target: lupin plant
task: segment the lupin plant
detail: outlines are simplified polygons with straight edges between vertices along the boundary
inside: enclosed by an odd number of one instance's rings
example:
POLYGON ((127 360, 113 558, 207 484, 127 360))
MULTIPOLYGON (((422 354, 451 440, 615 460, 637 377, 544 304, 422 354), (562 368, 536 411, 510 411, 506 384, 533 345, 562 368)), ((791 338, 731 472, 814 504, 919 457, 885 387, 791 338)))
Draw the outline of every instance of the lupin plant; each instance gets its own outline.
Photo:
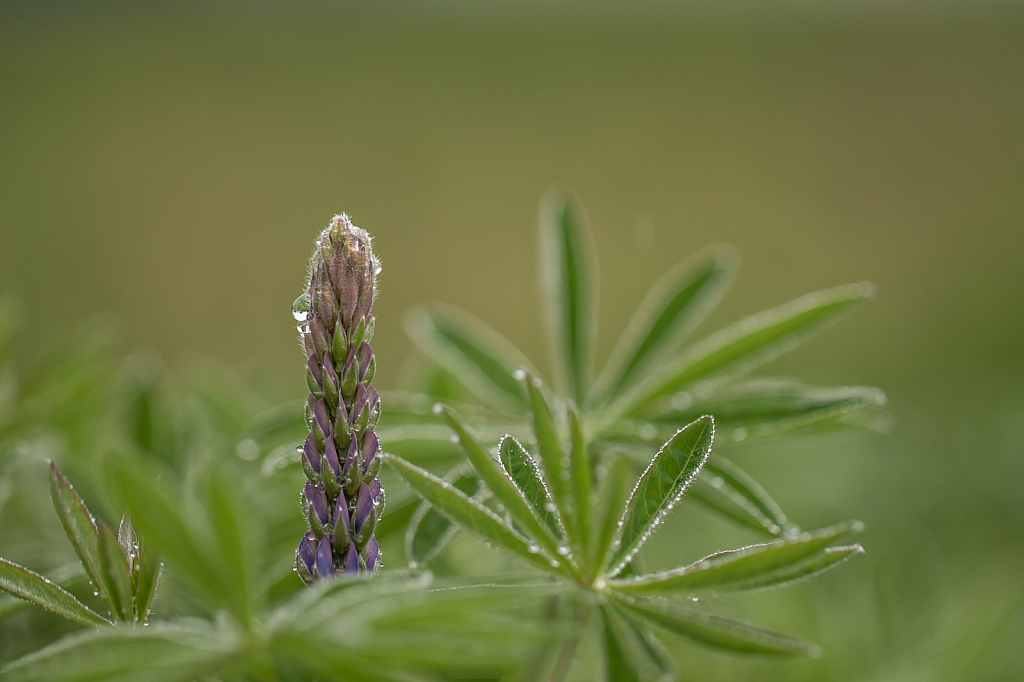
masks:
POLYGON ((91 609, 58 584, 22 566, 0 558, 0 589, 74 622, 88 626, 147 622, 162 568, 160 559, 156 552, 146 548, 136 535, 127 512, 123 517, 117 532, 104 522, 93 517, 83 501, 56 465, 51 462, 51 495, 54 507, 65 531, 79 558, 96 596, 101 597, 109 610, 109 617, 105 617, 91 609))
POLYGON ((380 571, 380 550, 373 532, 384 506, 384 493, 378 474, 381 464, 379 441, 374 431, 381 409, 378 392, 371 384, 377 364, 370 344, 375 324, 372 308, 376 292, 376 278, 382 267, 372 250, 371 237, 343 214, 336 216, 320 235, 311 258, 307 286, 292 307, 307 360, 306 381, 310 392, 305 405, 305 421, 310 431, 298 453, 307 480, 299 500, 310 527, 301 540, 295 556, 295 569, 306 584, 341 572, 380 571))
MULTIPOLYGON (((440 478, 395 455, 383 456, 425 501, 408 530, 407 549, 414 564, 430 560, 459 528, 578 589, 576 631, 567 639, 547 679, 564 679, 588 614, 596 608, 601 618, 607 680, 675 679, 674 663, 655 633, 664 630, 720 649, 771 654, 815 655, 816 646, 796 638, 694 609, 687 601, 701 595, 750 590, 785 584, 820 573, 864 550, 845 541, 862 527, 857 520, 803 533, 744 471, 711 451, 717 427, 735 441, 799 427, 845 424, 859 411, 884 404, 884 395, 870 388, 814 389, 791 381, 738 379, 755 367, 794 347, 807 333, 870 294, 869 284, 854 284, 819 292, 745 320, 686 348, 682 342, 719 298, 731 279, 735 261, 728 249, 713 248, 671 270, 640 306, 603 372, 592 380, 597 273, 592 237, 581 209, 567 195, 554 195, 543 204, 541 219, 542 286, 558 390, 550 391, 510 342, 465 313, 442 308, 417 311, 408 318, 411 337, 427 355, 480 400, 464 407, 465 417, 440 402, 432 411, 444 420, 469 461, 440 478), (649 574, 637 558, 642 545, 686 492, 709 508, 769 539, 766 543, 715 553, 691 564, 649 574), (534 457, 512 435, 496 436, 510 426, 536 447, 534 457), (637 479, 631 464, 639 459, 646 468, 637 479), (655 453, 651 441, 664 443, 655 453)), ((399 431, 411 440, 448 437, 423 427, 399 431)))

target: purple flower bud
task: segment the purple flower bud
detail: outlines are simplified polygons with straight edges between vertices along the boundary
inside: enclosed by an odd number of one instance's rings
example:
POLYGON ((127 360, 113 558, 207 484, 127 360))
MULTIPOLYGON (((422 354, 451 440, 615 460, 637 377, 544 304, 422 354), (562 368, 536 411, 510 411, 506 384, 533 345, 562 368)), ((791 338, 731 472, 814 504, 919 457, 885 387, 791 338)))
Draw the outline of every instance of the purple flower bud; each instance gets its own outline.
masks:
POLYGON ((316 437, 317 443, 322 446, 325 444, 326 438, 331 432, 331 426, 327 404, 323 398, 319 399, 314 407, 314 419, 313 432, 316 437))
POLYGON ((366 405, 368 397, 367 391, 362 384, 358 384, 356 387, 351 409, 350 414, 350 422, 355 429, 359 430, 359 424, 361 423, 365 425, 368 414, 364 416, 362 413, 366 405))
POLYGON ((347 502, 344 492, 340 492, 337 499, 334 511, 334 517, 335 521, 334 530, 334 544, 335 548, 339 553, 345 550, 350 540, 351 532, 351 524, 347 502))
POLYGON ((314 316, 309 322, 310 334, 317 357, 320 358, 330 346, 330 339, 325 325, 318 316, 314 316))
POLYGON ((314 497, 315 487, 311 481, 307 480, 300 496, 300 504, 303 516, 308 518, 310 507, 310 500, 314 497))
POLYGON ((343 482, 341 468, 336 450, 335 437, 332 435, 326 439, 325 448, 323 456, 325 467, 322 473, 322 478, 329 496, 333 496, 337 494, 340 487, 343 482))
POLYGON ((337 408, 337 412, 334 427, 335 442, 340 451, 344 451, 348 448, 351 441, 351 428, 348 419, 348 415, 344 401, 339 401, 337 408))
POLYGON ((377 455, 380 449, 378 439, 375 433, 372 429, 368 429, 363 436, 361 452, 363 471, 365 473, 377 455))
POLYGON ((382 491, 382 486, 379 478, 374 478, 368 485, 374 505, 378 505, 380 503, 382 491))
POLYGON ((368 395, 367 408, 368 417, 367 426, 374 429, 379 419, 381 407, 378 391, 371 385, 367 390, 368 395))
POLYGON ((315 479, 320 475, 321 463, 321 456, 314 436, 310 432, 305 441, 302 450, 302 467, 308 478, 315 479))
POLYGON ((357 547, 364 547, 368 541, 376 524, 376 509, 371 491, 367 484, 360 482, 354 516, 352 520, 353 532, 353 539, 357 547))
POLYGON ((379 546, 375 536, 370 538, 365 551, 366 570, 372 572, 376 569, 379 557, 379 546))
POLYGON ((311 394, 318 396, 322 393, 322 381, 321 372, 316 355, 311 355, 307 363, 306 382, 311 394))
POLYGON ((358 556, 358 551, 354 543, 350 542, 348 547, 345 567, 344 572, 347 573, 358 573, 359 569, 358 556))
POLYGON ((312 489, 312 494, 307 497, 309 505, 307 517, 311 528, 318 538, 322 537, 330 531, 330 509, 325 488, 323 484, 319 484, 312 489))
POLYGON ((342 395, 348 400, 353 396, 358 380, 358 364, 355 353, 355 345, 349 347, 348 355, 343 366, 341 381, 341 385, 342 395))
POLYGON ((314 577, 315 556, 317 547, 315 537, 312 531, 307 531, 302 538, 296 551, 295 562, 295 568, 300 577, 305 583, 310 584, 314 577))
POLYGON ((359 379, 361 382, 373 357, 373 352, 371 347, 366 341, 362 341, 360 345, 358 356, 359 358, 359 379))
POLYGON ((310 394, 307 398, 304 409, 307 428, 311 428, 313 421, 313 412, 317 399, 314 395, 310 394))
POLYGON ((336 393, 339 386, 339 381, 334 366, 330 352, 325 352, 323 355, 322 365, 323 369, 322 380, 322 384, 326 390, 327 383, 328 379, 333 386, 336 393))
POLYGON ((333 556, 331 546, 331 536, 325 535, 319 542, 316 553, 316 562, 315 560, 316 575, 321 578, 325 578, 334 575, 333 556))
POLYGON ((345 480, 344 485, 345 492, 350 497, 357 493, 362 474, 361 459, 361 454, 356 437, 352 438, 350 443, 343 470, 345 480))

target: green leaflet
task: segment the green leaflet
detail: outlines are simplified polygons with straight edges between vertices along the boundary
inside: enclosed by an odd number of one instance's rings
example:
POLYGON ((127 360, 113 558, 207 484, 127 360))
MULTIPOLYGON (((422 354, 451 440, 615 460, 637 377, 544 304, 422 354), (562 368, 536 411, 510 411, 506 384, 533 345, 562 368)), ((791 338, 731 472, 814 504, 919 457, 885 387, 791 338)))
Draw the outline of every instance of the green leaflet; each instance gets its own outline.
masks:
POLYGON ((819 651, 816 645, 784 634, 765 629, 740 621, 712 615, 689 609, 669 606, 663 603, 631 600, 616 600, 619 604, 644 620, 668 631, 713 647, 736 652, 793 655, 816 657, 819 651))
POLYGON ((590 455, 581 417, 574 405, 568 407, 571 446, 570 451, 570 472, 572 484, 572 491, 576 513, 576 531, 574 535, 577 539, 575 550, 582 555, 590 540, 592 480, 593 473, 590 455))
POLYGON ((596 334, 597 264, 592 234, 582 206, 572 197, 564 193, 552 192, 542 200, 540 215, 540 249, 542 302, 546 311, 554 364, 563 393, 582 405, 589 388, 594 357, 594 338, 596 334))
MULTIPOLYGON (((405 539, 406 554, 414 567, 424 565, 435 557, 458 531, 458 527, 450 519, 433 508, 429 503, 424 501, 418 507, 409 522, 405 539)), ((444 478, 470 498, 476 498, 478 502, 486 490, 481 488, 478 479, 467 464, 460 464, 448 472, 444 478)))
POLYGON ((439 405, 434 409, 443 416, 457 435, 471 465, 499 503, 503 505, 513 521, 521 527, 529 537, 546 549, 553 558, 559 556, 559 545, 555 535, 543 524, 509 474, 468 428, 457 414, 445 406, 439 405))
POLYGON ((836 548, 830 547, 847 536, 862 529, 862 524, 854 521, 811 532, 806 532, 795 538, 713 554, 693 564, 661 573, 611 581, 609 585, 619 591, 632 594, 668 594, 707 591, 717 592, 746 590, 781 584, 821 572, 861 550, 859 546, 836 548))
POLYGON ((571 480, 570 461, 563 451, 558 432, 551 410, 541 390, 541 381, 523 370, 521 374, 531 402, 532 423, 539 453, 540 463, 548 489, 569 539, 575 543, 579 540, 578 526, 571 480))
POLYGON ((103 578, 114 605, 113 614, 116 620, 125 621, 133 621, 133 592, 131 582, 130 568, 122 551, 117 537, 107 524, 100 521, 98 525, 98 540, 101 565, 103 572, 103 578))
POLYGON ((526 359, 511 342, 481 321, 465 312, 450 306, 435 305, 430 308, 415 308, 405 315, 405 329, 417 347, 445 369, 451 372, 480 400, 499 409, 522 409, 525 405, 523 393, 514 373, 517 368, 527 363, 526 359))
POLYGON ((642 411, 663 396, 672 393, 697 380, 729 369, 736 373, 743 373, 793 348, 808 333, 858 302, 870 296, 873 289, 868 283, 841 286, 806 295, 776 308, 758 313, 712 335, 685 350, 673 364, 636 387, 611 407, 614 415, 634 415, 642 411))
MULTIPOLYGON (((494 513, 447 482, 392 454, 385 454, 383 458, 393 466, 398 474, 438 511, 479 538, 511 553, 544 570, 551 571, 554 567, 529 544, 518 535, 494 513)), ((555 567, 562 565, 556 562, 555 567)))
POLYGON ((788 519, 779 506, 755 480, 730 461, 719 455, 712 455, 706 463, 702 472, 691 492, 700 501, 738 522, 760 532, 772 535, 793 534, 798 530, 788 519))
POLYGON ((536 514, 550 531, 557 537, 563 533, 546 487, 532 458, 517 440, 511 436, 504 436, 499 445, 499 455, 501 463, 536 514))
POLYGON ((645 624, 638 622, 634 616, 612 603, 602 605, 601 610, 607 639, 612 640, 612 646, 608 647, 609 671, 609 679, 616 680, 621 678, 612 675, 612 668, 626 676, 621 679, 631 680, 635 679, 654 680, 661 682, 669 682, 675 678, 675 665, 664 647, 645 624))
POLYGON ((720 431, 738 441, 748 437, 762 437, 813 425, 867 407, 881 407, 886 401, 884 393, 878 389, 866 387, 846 387, 822 388, 803 385, 797 382, 774 379, 757 379, 728 385, 715 390, 709 398, 695 400, 685 395, 672 398, 675 403, 691 402, 691 406, 659 412, 646 417, 651 422, 668 425, 686 423, 701 414, 713 414, 720 431))
POLYGON ((112 612, 117 614, 118 608, 110 591, 102 569, 97 527, 95 521, 83 501, 54 462, 50 463, 50 483, 51 495, 55 509, 69 540, 74 548, 93 584, 112 612))
POLYGON ((140 541, 138 552, 138 574, 135 595, 135 615, 138 622, 146 622, 154 599, 162 570, 162 564, 158 552, 146 543, 140 541))
POLYGON ((712 445, 714 434, 714 420, 710 417, 702 417, 681 430, 664 444, 641 477, 628 502, 622 520, 617 546, 609 562, 609 575, 614 576, 630 561, 642 544, 680 497, 706 461, 712 445))
POLYGON ((618 522, 630 493, 633 481, 632 466, 626 458, 618 458, 612 463, 604 477, 598 498, 593 510, 590 536, 591 543, 588 555, 588 565, 597 570, 600 566, 601 560, 607 553, 618 526, 618 522))
POLYGON ((0 588, 19 598, 32 602, 63 617, 87 626, 113 624, 84 605, 62 588, 43 577, 21 566, 0 558, 0 588))
POLYGON ((237 578, 228 575, 216 556, 211 555, 210 530, 189 525, 179 512, 180 501, 170 499, 163 490, 152 485, 149 477, 144 477, 126 469, 119 469, 114 472, 115 481, 131 513, 133 524, 147 540, 160 549, 163 556, 218 603, 233 610, 237 607, 237 578))
POLYGON ((219 548, 218 558, 230 581, 229 585, 222 589, 226 605, 242 623, 247 623, 250 616, 250 602, 255 591, 253 571, 253 561, 249 547, 252 530, 243 527, 244 512, 233 488, 221 472, 215 470, 209 483, 208 494, 209 515, 219 548))
POLYGON ((650 374, 657 360, 676 352, 687 336, 718 302, 733 280, 738 262, 738 256, 730 246, 718 245, 703 250, 681 262, 664 274, 648 293, 625 328, 617 343, 610 359, 595 382, 593 403, 600 404, 618 395, 625 386, 650 374))

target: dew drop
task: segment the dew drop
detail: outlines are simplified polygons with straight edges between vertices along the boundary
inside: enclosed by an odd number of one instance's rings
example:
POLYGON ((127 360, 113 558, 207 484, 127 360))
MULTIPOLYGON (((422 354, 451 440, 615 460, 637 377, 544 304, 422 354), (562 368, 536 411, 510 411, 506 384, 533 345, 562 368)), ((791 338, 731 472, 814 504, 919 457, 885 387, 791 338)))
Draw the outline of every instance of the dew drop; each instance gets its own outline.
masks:
POLYGON ((690 601, 694 602, 698 602, 699 600, 700 599, 696 596, 691 596, 690 599, 690 601))
POLYGON ((569 547, 565 545, 557 547, 557 553, 563 557, 569 555, 570 551, 569 547))
POLYGON ((606 581, 602 578, 598 578, 594 583, 594 587, 599 590, 603 590, 607 585, 606 581))
POLYGON ((300 322, 307 322, 311 308, 311 303, 308 291, 303 293, 293 301, 292 312, 294 319, 300 322))
POLYGON ((535 544, 531 543, 532 544, 529 544, 527 549, 531 554, 535 554, 539 552, 539 546, 535 544))
POLYGON ((556 506, 553 502, 549 501, 544 504, 545 511, 552 513, 558 511, 556 506))
POLYGON ((521 369, 517 369, 514 373, 514 377, 515 379, 520 381, 524 379, 525 379, 526 375, 525 371, 521 369))
POLYGON ((561 564, 555 559, 551 559, 549 563, 552 567, 556 567, 556 568, 561 564))
POLYGON ((456 445, 459 441, 459 439, 458 435, 453 433, 449 438, 450 442, 456 445))

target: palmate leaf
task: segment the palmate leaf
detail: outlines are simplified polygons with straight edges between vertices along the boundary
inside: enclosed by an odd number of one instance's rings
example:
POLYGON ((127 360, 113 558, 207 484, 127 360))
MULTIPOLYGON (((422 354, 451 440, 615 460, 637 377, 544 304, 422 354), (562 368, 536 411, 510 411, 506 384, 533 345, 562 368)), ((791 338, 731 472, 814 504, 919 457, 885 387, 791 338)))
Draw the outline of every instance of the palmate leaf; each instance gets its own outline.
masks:
POLYGON ((806 532, 795 538, 713 554, 691 565, 659 573, 610 581, 609 586, 623 593, 649 595, 681 594, 697 592, 729 592, 753 589, 782 584, 818 573, 862 550, 859 546, 833 547, 842 539, 863 529, 861 523, 854 521, 811 532, 806 532))
POLYGON ((0 558, 0 589, 24 600, 32 602, 52 612, 83 625, 110 625, 110 622, 81 603, 72 595, 59 586, 26 568, 0 558))
POLYGON ((601 606, 601 612, 605 633, 608 680, 655 680, 659 682, 668 682, 675 678, 675 665, 664 646, 643 622, 638 622, 635 616, 625 611, 612 602, 601 606))
POLYGON ((771 536, 794 533, 798 530, 788 519, 778 505, 755 480, 734 464, 720 455, 712 455, 706 463, 701 474, 690 488, 687 496, 726 517, 759 533, 771 536))
POLYGON ((602 404, 607 398, 616 396, 628 384, 645 376, 658 361, 675 352, 689 334, 721 298, 733 280, 739 259, 734 249, 725 245, 717 245, 703 250, 681 262, 664 274, 646 296, 627 325, 601 374, 595 382, 591 403, 602 404))
POLYGON ((608 562, 610 577, 618 574, 629 562, 649 535, 671 509, 700 470, 707 458, 714 438, 714 420, 710 417, 702 417, 681 430, 662 447, 641 477, 627 503, 617 540, 618 544, 608 562))
POLYGON ((459 439, 471 465, 499 503, 502 504, 514 522, 526 532, 527 536, 546 549, 552 557, 559 556, 559 545, 557 537, 535 512, 506 470, 486 449, 456 414, 449 408, 439 404, 434 410, 444 417, 459 439))
POLYGON ((515 483, 516 487, 521 491, 537 516, 554 535, 558 536, 562 533, 557 515, 546 486, 533 459, 513 436, 505 436, 499 444, 499 455, 502 465, 515 483))
POLYGON ((856 303, 868 298, 874 290, 870 284, 861 283, 841 286, 806 295, 776 308, 758 313, 712 335, 686 349, 671 365, 637 386, 609 408, 613 415, 635 415, 643 411, 663 396, 674 392, 699 379, 729 370, 735 373, 743 373, 795 347, 804 336, 856 303))
POLYGON ((119 612, 103 569, 96 523, 83 501, 54 462, 50 462, 50 483, 51 495, 55 509, 67 536, 94 586, 113 613, 119 612))
POLYGON ((691 402, 691 406, 667 410, 647 416, 647 421, 667 425, 686 423, 700 414, 714 414, 720 431, 734 434, 738 439, 772 435, 808 426, 868 407, 882 407, 886 401, 885 394, 878 389, 867 387, 846 387, 824 388, 808 386, 790 380, 768 379, 756 379, 727 385, 718 389, 708 398, 695 400, 674 398, 673 403, 691 402))
POLYGON ((716 648, 735 652, 790 655, 816 657, 820 651, 817 646, 806 641, 740 621, 704 613, 696 610, 672 606, 656 601, 615 598, 616 603, 644 621, 691 640, 716 648))
MULTIPOLYGON (((190 620, 177 623, 155 623, 145 628, 106 628, 74 634, 8 665, 3 672, 3 679, 20 682, 81 682, 99 680, 106 682, 134 682, 139 679, 148 682, 182 682, 200 679, 210 679, 215 665, 236 656, 241 650, 243 642, 236 631, 199 620, 190 620)), ((234 679, 229 675, 225 679, 234 679)))
POLYGON ((562 565, 556 558, 545 558, 540 552, 538 547, 523 539, 497 515, 447 482, 393 454, 385 453, 384 458, 407 483, 440 513, 483 541, 505 550, 529 563, 549 571, 562 565))
POLYGON ((540 256, 542 301, 546 313, 556 375, 563 394, 582 404, 589 389, 594 358, 594 339, 596 335, 597 292, 598 276, 594 243, 588 220, 579 202, 566 193, 552 192, 542 200, 540 212, 540 256))
POLYGON ((405 315, 405 329, 417 347, 442 367, 457 376, 459 381, 484 403, 493 407, 506 410, 521 410, 526 402, 520 385, 513 375, 517 368, 529 364, 525 357, 510 341, 470 314, 450 306, 435 305, 429 308, 415 308, 405 315))
POLYGON ((133 617, 133 592, 131 582, 130 570, 117 537, 107 524, 100 521, 98 525, 99 552, 103 578, 114 605, 114 614, 117 619, 123 621, 131 621, 133 617))
POLYGON ((541 389, 541 381, 526 371, 521 370, 519 375, 524 382, 531 404, 532 425, 538 448, 541 467, 547 486, 565 530, 572 542, 577 543, 580 536, 572 480, 570 459, 566 457, 561 445, 557 427, 551 410, 541 389))
POLYGON ((592 514, 591 529, 591 542, 587 565, 596 570, 600 567, 600 561, 607 553, 618 527, 621 513, 630 494, 633 477, 632 468, 628 460, 624 458, 618 458, 613 461, 604 477, 592 514))
MULTIPOLYGON (((434 509, 429 503, 424 501, 419 505, 409 522, 405 538, 405 547, 407 556, 413 566, 425 565, 438 555, 460 528, 446 516, 434 509)), ((479 480, 469 465, 463 463, 450 470, 443 478, 465 494, 480 501, 487 489, 480 488, 479 480)))

